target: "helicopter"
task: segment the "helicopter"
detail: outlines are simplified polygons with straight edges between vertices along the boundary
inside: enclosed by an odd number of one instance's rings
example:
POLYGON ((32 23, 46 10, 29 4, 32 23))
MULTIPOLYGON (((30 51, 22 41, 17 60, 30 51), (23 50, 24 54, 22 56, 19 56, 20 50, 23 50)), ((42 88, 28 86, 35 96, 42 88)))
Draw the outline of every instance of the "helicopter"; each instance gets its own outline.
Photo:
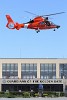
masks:
POLYGON ((63 12, 56 13, 45 15, 40 15, 42 16, 34 14, 30 12, 26 11, 26 12, 37 16, 31 20, 30 18, 30 21, 26 22, 27 23, 22 23, 14 22, 10 15, 6 15, 7 21, 8 21, 6 27, 10 29, 14 29, 18 30, 22 28, 33 29, 38 33, 39 32, 41 31, 39 30, 53 29, 54 29, 54 32, 57 27, 57 29, 61 27, 60 26, 53 23, 54 22, 49 21, 49 18, 47 17, 54 15, 65 13, 63 12))

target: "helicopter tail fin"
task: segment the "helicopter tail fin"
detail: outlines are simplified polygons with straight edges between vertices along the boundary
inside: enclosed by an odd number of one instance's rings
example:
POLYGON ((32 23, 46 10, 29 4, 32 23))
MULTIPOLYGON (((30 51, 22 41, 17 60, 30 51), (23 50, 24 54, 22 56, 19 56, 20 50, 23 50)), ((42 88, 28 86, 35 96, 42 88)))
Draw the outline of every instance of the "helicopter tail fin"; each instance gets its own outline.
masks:
POLYGON ((10 29, 14 29, 15 28, 15 24, 11 17, 9 16, 11 15, 6 15, 7 20, 8 22, 6 26, 7 27, 10 29))
POLYGON ((13 22, 14 22, 10 16, 11 15, 6 15, 6 16, 8 23, 13 22))
POLYGON ((15 29, 19 30, 20 28, 24 28, 24 24, 20 24, 16 22, 17 23, 14 22, 10 16, 11 15, 6 15, 7 21, 8 21, 6 27, 10 29, 15 29))

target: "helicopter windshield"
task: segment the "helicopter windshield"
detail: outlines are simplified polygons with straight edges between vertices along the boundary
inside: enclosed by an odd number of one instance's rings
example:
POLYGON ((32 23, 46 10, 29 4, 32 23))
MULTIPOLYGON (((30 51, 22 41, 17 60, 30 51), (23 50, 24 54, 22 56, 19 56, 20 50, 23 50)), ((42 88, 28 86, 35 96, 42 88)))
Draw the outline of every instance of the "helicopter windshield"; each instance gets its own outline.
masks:
POLYGON ((29 23, 33 23, 35 21, 33 20, 28 21, 30 22, 26 22, 29 23))
POLYGON ((51 24, 55 25, 51 20, 50 23, 51 24))

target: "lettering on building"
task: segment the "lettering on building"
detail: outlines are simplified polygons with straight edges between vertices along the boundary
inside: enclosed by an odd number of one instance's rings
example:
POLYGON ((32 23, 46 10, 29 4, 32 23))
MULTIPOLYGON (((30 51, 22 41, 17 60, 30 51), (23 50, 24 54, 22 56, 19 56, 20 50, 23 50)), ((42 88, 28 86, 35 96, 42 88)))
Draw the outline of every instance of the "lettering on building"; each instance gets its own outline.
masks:
POLYGON ((3 84, 63 84, 63 81, 60 79, 54 79, 56 80, 50 79, 6 79, 4 80, 3 78, 2 83, 3 84))

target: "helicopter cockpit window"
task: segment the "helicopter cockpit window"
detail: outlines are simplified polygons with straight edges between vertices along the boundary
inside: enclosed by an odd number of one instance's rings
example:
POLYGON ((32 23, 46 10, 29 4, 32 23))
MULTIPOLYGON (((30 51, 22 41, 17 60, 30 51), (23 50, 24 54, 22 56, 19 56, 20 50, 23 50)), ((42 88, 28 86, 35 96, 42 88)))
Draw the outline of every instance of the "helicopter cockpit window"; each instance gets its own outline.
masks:
POLYGON ((30 22, 26 22, 29 23, 33 23, 35 21, 33 20, 28 21, 30 22))
POLYGON ((54 23, 50 21, 50 24, 56 25, 54 23))
POLYGON ((46 23, 44 22, 40 22, 40 25, 44 25, 46 23))

